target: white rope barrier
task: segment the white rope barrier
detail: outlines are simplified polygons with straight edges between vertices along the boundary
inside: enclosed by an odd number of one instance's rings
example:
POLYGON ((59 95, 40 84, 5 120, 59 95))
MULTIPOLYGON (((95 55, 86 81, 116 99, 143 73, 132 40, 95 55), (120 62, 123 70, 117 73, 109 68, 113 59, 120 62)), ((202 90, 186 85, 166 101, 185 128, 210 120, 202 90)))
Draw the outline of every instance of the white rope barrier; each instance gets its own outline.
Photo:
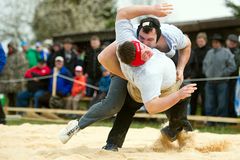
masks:
MULTIPOLYGON (((209 81, 216 81, 225 80, 236 79, 240 78, 239 76, 232 76, 228 77, 220 77, 204 78, 199 78, 189 79, 185 79, 184 82, 192 82, 209 81)), ((48 79, 53 77, 53 75, 50 75, 46 76, 30 78, 15 79, 5 80, 0 80, 0 84, 3 83, 1 84, 10 83, 14 83, 25 82, 35 80, 48 79)), ((73 82, 77 82, 75 83, 81 84, 93 89, 98 90, 99 90, 99 87, 97 87, 93 85, 86 83, 84 83, 80 81, 74 80, 74 79, 61 74, 58 74, 57 76, 70 81, 73 82)))
POLYGON ((93 85, 81 82, 82 81, 77 81, 72 78, 66 76, 61 74, 56 75, 67 80, 78 83, 79 84, 81 84, 93 89, 98 90, 99 90, 99 88, 93 85))
POLYGON ((29 78, 16 79, 4 80, 0 80, 0 83, 4 83, 2 84, 9 83, 16 83, 23 82, 32 81, 38 79, 36 80, 48 79, 53 77, 53 75, 49 75, 47 76, 43 76, 39 77, 29 78))
POLYGON ((194 79, 196 78, 192 79, 185 79, 184 82, 192 82, 207 81, 217 81, 224 80, 237 79, 240 77, 238 76, 233 76, 229 77, 219 77, 205 78, 198 78, 194 79))

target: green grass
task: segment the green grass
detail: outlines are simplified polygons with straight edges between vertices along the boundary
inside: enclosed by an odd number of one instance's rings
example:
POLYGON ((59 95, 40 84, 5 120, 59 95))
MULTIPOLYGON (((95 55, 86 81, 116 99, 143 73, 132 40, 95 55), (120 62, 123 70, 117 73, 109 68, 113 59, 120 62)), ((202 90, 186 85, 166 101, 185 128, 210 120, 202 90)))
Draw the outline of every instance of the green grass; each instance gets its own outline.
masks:
MULTIPOLYGON (((194 130, 198 130, 201 132, 208 132, 222 134, 240 134, 240 126, 238 125, 233 125, 219 126, 212 127, 206 126, 203 124, 197 124, 193 123, 193 126, 194 130)), ((149 127, 153 128, 160 129, 163 124, 163 122, 162 121, 152 120, 147 120, 135 119, 131 125, 131 128, 140 128, 149 127)), ((7 125, 20 125, 24 123, 37 124, 66 124, 64 123, 55 123, 43 121, 39 121, 35 120, 34 121, 24 120, 11 120, 7 122, 7 125)), ((106 120, 94 123, 92 126, 101 126, 112 127, 113 121, 113 119, 110 119, 106 120)))

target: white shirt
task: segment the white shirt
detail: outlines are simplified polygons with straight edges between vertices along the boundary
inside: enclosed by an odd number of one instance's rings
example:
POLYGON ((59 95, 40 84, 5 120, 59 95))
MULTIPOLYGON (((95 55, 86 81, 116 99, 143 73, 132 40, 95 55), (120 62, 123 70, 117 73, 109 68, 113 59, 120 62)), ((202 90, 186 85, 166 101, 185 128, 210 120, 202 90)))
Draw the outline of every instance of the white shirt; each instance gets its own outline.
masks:
MULTIPOLYGON (((180 29, 173 25, 161 23, 160 30, 161 28, 161 34, 165 39, 170 50, 169 52, 165 53, 168 57, 172 58, 175 55, 176 51, 177 50, 185 48, 187 44, 187 39, 186 37, 180 29)), ((137 32, 136 34, 137 28, 139 26, 135 25, 133 27, 135 33, 135 37, 137 36, 137 32)))
MULTIPOLYGON (((176 69, 174 64, 172 60, 165 55, 165 53, 163 53, 157 50, 158 49, 153 49, 153 55, 146 63, 142 65, 137 67, 133 67, 124 63, 122 63, 119 58, 121 69, 127 80, 136 85, 136 87, 140 90, 143 103, 145 103, 160 95, 161 94, 161 90, 165 89, 173 85, 176 81, 176 69)), ((133 29, 132 25, 129 20, 118 20, 115 25, 116 29, 116 41, 118 45, 122 44, 126 41, 137 40, 135 37, 135 33, 133 29)))

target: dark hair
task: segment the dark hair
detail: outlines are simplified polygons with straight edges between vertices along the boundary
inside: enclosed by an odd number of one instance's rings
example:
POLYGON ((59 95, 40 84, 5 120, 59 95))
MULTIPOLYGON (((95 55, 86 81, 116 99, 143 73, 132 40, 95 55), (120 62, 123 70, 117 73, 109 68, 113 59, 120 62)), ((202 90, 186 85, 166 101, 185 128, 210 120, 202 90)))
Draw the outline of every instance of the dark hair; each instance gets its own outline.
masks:
POLYGON ((91 35, 90 41, 95 40, 100 40, 100 39, 97 35, 93 35, 92 37, 91 35))
POLYGON ((121 61, 126 64, 130 65, 131 63, 135 58, 135 51, 136 51, 135 47, 133 43, 129 41, 124 42, 123 44, 119 45, 118 50, 118 54, 121 61))
POLYGON ((143 32, 148 34, 149 32, 153 30, 153 28, 155 28, 157 35, 157 40, 155 41, 158 41, 161 35, 160 24, 159 20, 156 18, 150 17, 146 17, 148 18, 145 18, 141 20, 137 30, 137 38, 139 35, 139 33, 142 28, 143 30, 143 32), (146 22, 150 23, 148 25, 144 25, 145 21, 146 22))
POLYGON ((71 38, 65 38, 63 42, 63 44, 72 44, 73 42, 71 38))

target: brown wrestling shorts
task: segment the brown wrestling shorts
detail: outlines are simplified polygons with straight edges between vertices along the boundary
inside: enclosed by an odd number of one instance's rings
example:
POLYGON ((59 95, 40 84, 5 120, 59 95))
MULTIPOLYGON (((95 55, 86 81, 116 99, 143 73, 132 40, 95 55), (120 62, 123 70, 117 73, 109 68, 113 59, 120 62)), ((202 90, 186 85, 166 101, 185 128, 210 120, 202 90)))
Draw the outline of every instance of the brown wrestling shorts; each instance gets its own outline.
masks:
MULTIPOLYGON (((133 84, 129 82, 128 81, 127 88, 130 95, 135 101, 139 103, 143 103, 142 101, 141 94, 138 88, 133 84)), ((181 85, 181 81, 177 81, 174 85, 170 86, 170 87, 163 90, 161 90, 161 94, 160 97, 163 97, 169 95, 174 92, 178 91, 181 85)))

